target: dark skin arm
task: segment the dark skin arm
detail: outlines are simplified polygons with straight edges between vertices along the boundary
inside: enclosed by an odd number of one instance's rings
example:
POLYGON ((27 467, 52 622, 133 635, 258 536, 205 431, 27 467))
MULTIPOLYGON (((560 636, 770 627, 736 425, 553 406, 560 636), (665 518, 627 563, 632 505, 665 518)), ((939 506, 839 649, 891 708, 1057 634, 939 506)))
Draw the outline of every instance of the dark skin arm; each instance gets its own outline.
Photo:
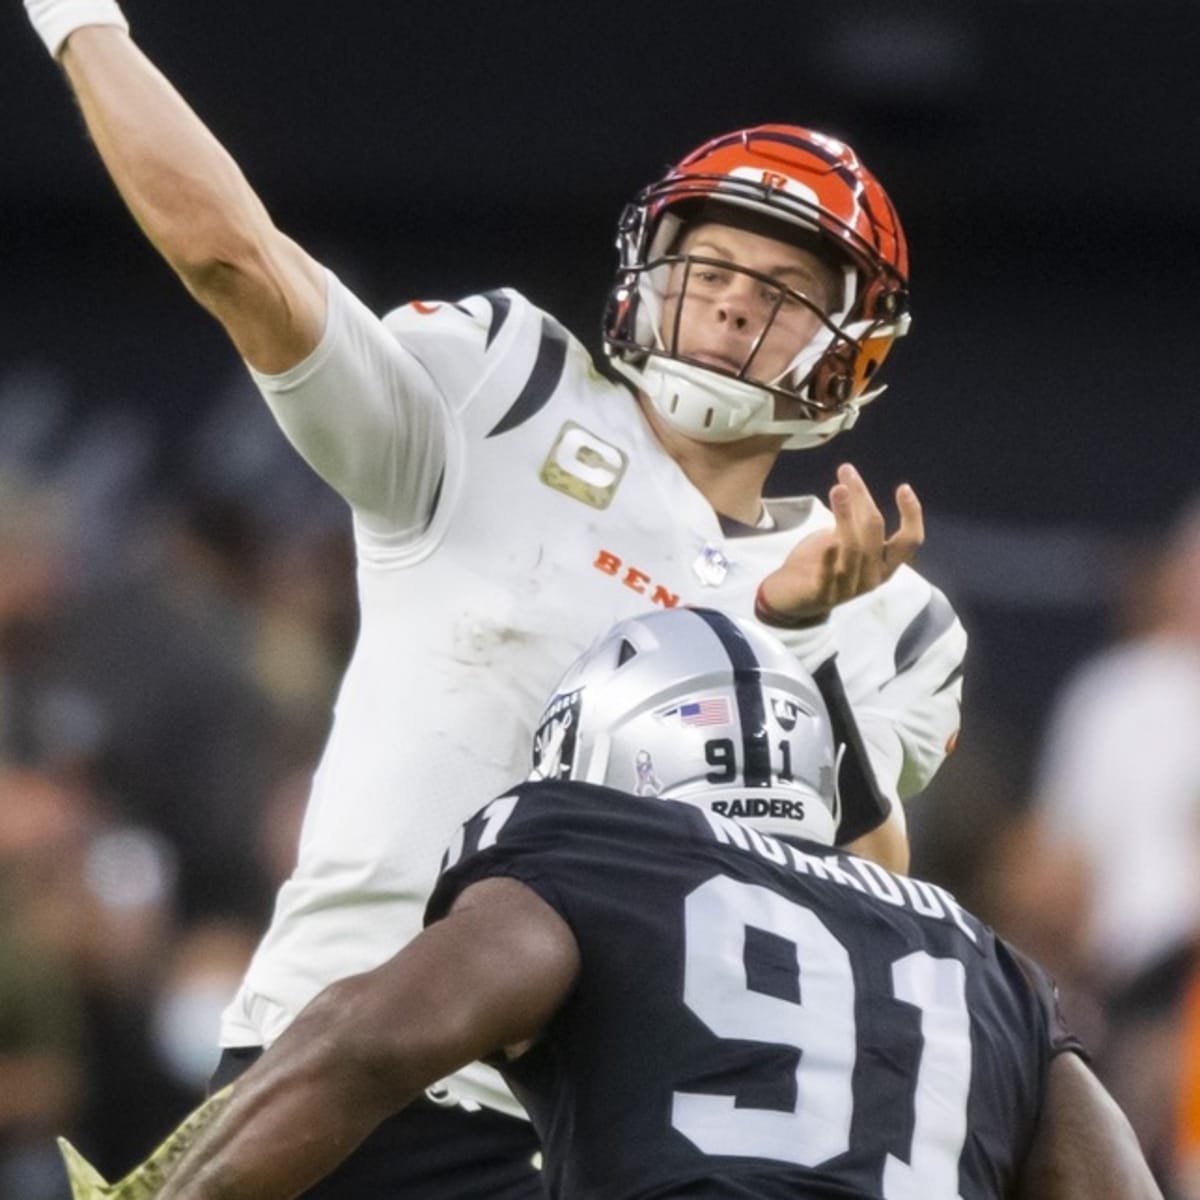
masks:
POLYGON ((286 1200, 308 1189, 346 1158, 378 1124, 417 1097, 428 1086, 477 1058, 531 1044, 572 991, 579 971, 578 947, 567 923, 529 887, 509 878, 492 878, 469 886, 456 902, 449 916, 426 930, 395 957, 373 971, 327 987, 237 1083, 221 1113, 174 1168, 159 1195, 162 1200, 286 1200))
POLYGON ((1044 1106, 1034 1140, 1022 1170, 1015 1200, 1163 1200, 1128 1120, 1088 1067, 1073 1053, 1057 1055, 1051 1066, 1044 1106))

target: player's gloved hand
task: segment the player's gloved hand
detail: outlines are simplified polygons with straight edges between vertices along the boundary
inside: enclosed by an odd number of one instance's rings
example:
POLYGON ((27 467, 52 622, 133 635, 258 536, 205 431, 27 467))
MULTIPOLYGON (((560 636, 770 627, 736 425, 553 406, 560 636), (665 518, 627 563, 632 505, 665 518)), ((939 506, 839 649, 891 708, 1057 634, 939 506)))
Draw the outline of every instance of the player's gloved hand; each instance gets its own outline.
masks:
POLYGON ((178 1126, 145 1161, 118 1182, 109 1184, 90 1163, 65 1139, 59 1138, 58 1143, 64 1162, 73 1200, 149 1200, 157 1194, 173 1167, 194 1143, 202 1131, 222 1110, 234 1085, 229 1085, 210 1098, 185 1118, 178 1126))
POLYGON ((781 628, 801 628, 823 621, 835 606, 868 592, 891 577, 900 566, 910 562, 925 537, 921 505, 912 488, 903 484, 895 494, 901 523, 895 533, 887 537, 884 519, 863 479, 853 467, 844 463, 838 470, 838 481, 830 491, 830 507, 835 520, 834 526, 805 537, 789 554, 782 565, 764 578, 758 592, 756 614, 765 625, 781 628))
POLYGON ((53 57, 57 58, 68 37, 78 29, 87 26, 114 26, 128 32, 128 24, 116 0, 24 0, 25 7, 34 28, 53 57))

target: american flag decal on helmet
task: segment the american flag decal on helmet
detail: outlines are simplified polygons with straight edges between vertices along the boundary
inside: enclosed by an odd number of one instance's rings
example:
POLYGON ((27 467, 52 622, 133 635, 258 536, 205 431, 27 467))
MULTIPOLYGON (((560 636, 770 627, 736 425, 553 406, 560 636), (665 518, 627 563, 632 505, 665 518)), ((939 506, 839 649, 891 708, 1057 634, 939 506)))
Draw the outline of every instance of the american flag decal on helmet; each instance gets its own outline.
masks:
POLYGON ((706 726, 731 723, 729 701, 723 697, 718 697, 687 703, 667 712, 665 716, 678 715, 682 724, 693 726, 706 726))

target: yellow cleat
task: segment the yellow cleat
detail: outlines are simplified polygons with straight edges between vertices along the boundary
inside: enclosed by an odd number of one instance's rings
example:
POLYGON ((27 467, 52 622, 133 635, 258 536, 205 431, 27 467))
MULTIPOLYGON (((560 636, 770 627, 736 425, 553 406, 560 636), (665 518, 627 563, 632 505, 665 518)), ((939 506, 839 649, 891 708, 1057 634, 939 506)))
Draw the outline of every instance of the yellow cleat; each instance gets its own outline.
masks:
POLYGON ((73 1200, 98 1200, 112 1195, 112 1188, 92 1165, 64 1138, 59 1137, 57 1143, 64 1162, 73 1200))
POLYGON ((64 1162, 73 1200, 149 1200, 156 1195, 177 1162, 192 1146, 200 1134, 221 1111, 232 1090, 231 1084, 206 1101, 186 1117, 146 1160, 118 1182, 109 1184, 99 1173, 65 1138, 58 1138, 58 1145, 64 1162))

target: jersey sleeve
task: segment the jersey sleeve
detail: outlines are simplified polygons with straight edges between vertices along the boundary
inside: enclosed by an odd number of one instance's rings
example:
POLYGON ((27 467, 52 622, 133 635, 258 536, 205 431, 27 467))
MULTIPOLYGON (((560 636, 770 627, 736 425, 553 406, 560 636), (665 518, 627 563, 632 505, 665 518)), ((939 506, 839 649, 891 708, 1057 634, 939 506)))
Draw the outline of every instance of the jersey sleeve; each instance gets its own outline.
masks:
POLYGON ((487 422, 489 402, 505 403, 505 389, 484 386, 502 364, 523 354, 535 356, 539 334, 548 319, 517 293, 501 291, 450 302, 413 302, 378 318, 331 273, 327 273, 328 311, 321 342, 306 359, 286 372, 272 376, 251 369, 251 374, 285 435, 316 472, 348 501, 375 545, 398 547, 414 542, 426 530, 447 478, 456 475, 463 452, 463 438, 477 434, 467 414, 485 410, 473 423, 487 422))
POLYGON ((458 896, 476 881, 499 876, 510 877, 526 884, 570 923, 568 901, 556 878, 556 846, 563 840, 566 823, 570 821, 570 805, 547 801, 537 785, 526 785, 489 803, 462 826, 443 858, 438 880, 427 904, 424 922, 428 925, 446 916, 458 896))
POLYGON ((327 317, 321 341, 306 359, 282 374, 265 374, 250 367, 251 375, 285 435, 310 466, 351 505, 357 517, 378 532, 400 541, 415 539, 428 523, 449 450, 450 409, 437 380, 333 274, 327 272, 327 317))
POLYGON ((1005 941, 997 940, 998 953, 1007 955, 1031 991, 1044 1021, 1047 1057, 1052 1058, 1063 1053, 1075 1053, 1086 1061, 1090 1058, 1082 1042, 1070 1029, 1061 1010, 1058 989, 1046 971, 1036 962, 1005 941))
POLYGON ((840 747, 837 774, 837 792, 841 810, 834 844, 844 844, 871 832, 886 820, 893 807, 892 799, 880 783, 874 764, 864 743, 838 671, 835 653, 813 672, 812 676, 825 702, 836 744, 840 747))
POLYGON ((384 327, 431 379, 451 410, 459 414, 476 399, 485 377, 495 369, 510 350, 513 327, 532 319, 534 309, 520 294, 507 290, 499 290, 454 301, 414 301, 393 309, 382 318, 384 327))
POLYGON ((953 747, 961 722, 962 677, 967 638, 961 622, 943 593, 910 568, 904 567, 877 589, 834 610, 825 633, 802 632, 787 642, 810 670, 819 664, 810 660, 836 649, 839 672, 877 779, 891 800, 909 798, 927 785, 953 747))

